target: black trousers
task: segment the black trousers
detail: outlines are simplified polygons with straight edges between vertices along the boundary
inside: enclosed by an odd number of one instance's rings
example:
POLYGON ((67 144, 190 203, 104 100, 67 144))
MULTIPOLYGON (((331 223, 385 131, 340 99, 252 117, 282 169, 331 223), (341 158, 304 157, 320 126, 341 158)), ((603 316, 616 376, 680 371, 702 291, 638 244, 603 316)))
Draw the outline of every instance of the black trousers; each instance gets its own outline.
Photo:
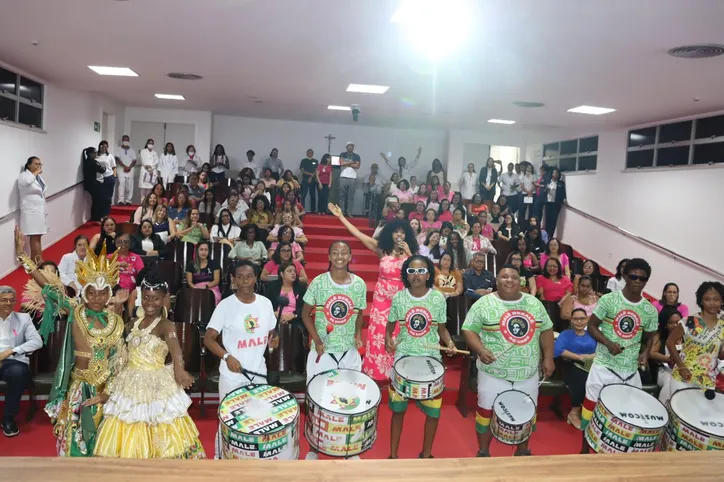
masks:
POLYGON ((5 404, 3 420, 14 419, 19 411, 22 395, 30 379, 30 375, 29 366, 22 362, 10 359, 5 359, 0 367, 0 380, 6 381, 7 387, 5 394, 5 404))
POLYGON ((90 221, 99 221, 103 218, 103 214, 105 207, 105 198, 103 188, 103 184, 98 182, 94 182, 92 187, 88 191, 91 198, 91 204, 90 221))
POLYGON ((328 209, 327 204, 328 206, 329 191, 330 189, 328 184, 322 184, 322 188, 319 190, 318 207, 317 212, 322 214, 327 213, 328 209))
POLYGON ((573 407, 581 406, 585 397, 585 390, 588 372, 579 368, 573 363, 568 362, 565 366, 564 380, 566 385, 568 388, 571 395, 571 403, 573 407))
POLYGON ((545 204, 545 227, 547 234, 548 232, 549 239, 553 238, 557 226, 558 218, 561 208, 561 204, 557 203, 550 203, 551 202, 545 204))
POLYGON ((101 184, 102 208, 101 217, 107 217, 110 213, 116 181, 116 178, 112 176, 107 176, 109 177, 105 177, 103 183, 101 184))
POLYGON ((310 205, 310 210, 313 214, 317 212, 317 186, 316 182, 309 182, 307 176, 303 176, 301 187, 301 201, 302 205, 306 208, 306 198, 308 192, 311 200, 310 205))

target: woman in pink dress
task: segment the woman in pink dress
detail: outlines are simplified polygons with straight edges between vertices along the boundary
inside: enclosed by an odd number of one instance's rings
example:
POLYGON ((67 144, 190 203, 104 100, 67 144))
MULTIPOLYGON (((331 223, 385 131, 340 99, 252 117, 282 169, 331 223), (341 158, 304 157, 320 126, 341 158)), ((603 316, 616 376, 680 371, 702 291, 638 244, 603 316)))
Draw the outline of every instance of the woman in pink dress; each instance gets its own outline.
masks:
POLYGON ((418 250, 418 243, 408 222, 403 220, 395 219, 387 223, 377 239, 367 236, 345 218, 338 206, 330 203, 329 210, 341 221, 351 234, 379 256, 380 260, 379 276, 376 285, 371 308, 366 345, 366 352, 363 362, 363 372, 377 381, 387 381, 392 367, 393 355, 388 353, 385 348, 385 332, 393 296, 404 288, 401 276, 401 268, 404 261, 418 250))

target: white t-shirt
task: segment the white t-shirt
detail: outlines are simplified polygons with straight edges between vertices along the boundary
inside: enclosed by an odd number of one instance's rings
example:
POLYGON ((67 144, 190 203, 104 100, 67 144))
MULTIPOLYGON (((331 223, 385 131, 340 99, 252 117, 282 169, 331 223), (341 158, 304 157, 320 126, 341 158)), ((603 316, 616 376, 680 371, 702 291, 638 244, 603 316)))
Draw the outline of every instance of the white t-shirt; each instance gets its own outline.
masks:
POLYGON ((608 280, 606 288, 612 292, 622 291, 625 286, 626 281, 623 275, 620 280, 614 276, 608 280))
POLYGON ((109 177, 113 175, 113 170, 116 166, 115 158, 111 154, 107 153, 102 155, 97 156, 96 160, 105 169, 103 173, 97 173, 97 180, 102 183, 104 178, 109 177))
POLYGON ((214 240, 217 238, 221 238, 225 237, 226 239, 235 240, 239 238, 241 234, 241 230, 239 226, 233 225, 227 225, 223 227, 223 228, 227 236, 222 236, 219 231, 219 227, 217 223, 211 227, 210 237, 214 240))
POLYGON ((517 193, 517 191, 520 181, 518 175, 514 172, 510 173, 506 172, 500 176, 500 182, 502 194, 506 196, 511 196, 517 193))
MULTIPOLYGON (((275 328, 276 320, 271 301, 263 296, 256 294, 254 302, 246 304, 240 301, 235 295, 222 300, 217 306, 207 327, 214 330, 223 335, 223 346, 230 354, 240 362, 242 368, 259 374, 266 375, 267 371, 264 354, 268 344, 269 332, 275 328)), ((232 381, 249 382, 243 374, 231 372, 222 359, 219 370, 220 374, 232 381)))

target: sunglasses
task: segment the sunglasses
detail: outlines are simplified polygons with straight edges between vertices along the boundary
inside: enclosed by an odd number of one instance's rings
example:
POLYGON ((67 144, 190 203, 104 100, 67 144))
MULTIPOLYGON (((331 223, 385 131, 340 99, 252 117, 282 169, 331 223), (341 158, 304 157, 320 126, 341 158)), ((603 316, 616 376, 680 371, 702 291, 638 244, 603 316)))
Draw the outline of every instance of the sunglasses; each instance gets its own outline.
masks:
POLYGON ((646 282, 650 279, 649 278, 648 276, 642 276, 633 274, 629 274, 628 277, 631 281, 641 281, 646 282))
POLYGON ((418 274, 423 275, 428 273, 428 269, 426 268, 407 268, 405 272, 409 275, 413 275, 418 274))

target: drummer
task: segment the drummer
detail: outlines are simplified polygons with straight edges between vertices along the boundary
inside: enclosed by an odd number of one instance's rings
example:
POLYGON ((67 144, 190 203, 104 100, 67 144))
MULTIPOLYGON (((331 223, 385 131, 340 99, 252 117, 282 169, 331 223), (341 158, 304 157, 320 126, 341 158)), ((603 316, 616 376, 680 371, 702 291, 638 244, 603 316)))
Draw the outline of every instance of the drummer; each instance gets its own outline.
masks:
MULTIPOLYGON (((494 401, 500 393, 511 390, 517 390, 529 395, 537 404, 539 383, 539 371, 542 353, 544 378, 548 378, 554 373, 554 346, 553 325, 543 304, 534 296, 521 292, 519 271, 515 266, 507 264, 500 269, 497 280, 498 291, 482 297, 468 311, 462 330, 465 340, 471 351, 477 355, 478 381, 478 406, 476 416, 476 429, 479 447, 477 457, 490 457, 489 448, 493 438, 489 428, 494 401)), ((528 440, 517 446, 514 456, 529 456, 528 440)))
MULTIPOLYGON (((209 351, 220 359, 218 391, 220 401, 232 390, 250 384, 265 384, 267 371, 264 355, 267 348, 277 348, 279 340, 275 330, 276 318, 270 300, 253 292, 257 282, 257 267, 248 260, 240 260, 235 263, 233 281, 238 289, 235 295, 222 300, 215 309, 206 329, 204 344, 209 351), (218 335, 223 335, 223 346, 217 341, 218 335)), ((216 443, 216 458, 220 458, 220 431, 216 443)))
MULTIPOLYGON (((406 289, 396 294, 393 299, 386 329, 386 350, 395 355, 395 361, 404 356, 427 356, 441 360, 439 345, 441 340, 450 351, 454 350, 455 346, 446 327, 446 301, 442 293, 433 289, 434 281, 434 264, 429 258, 415 254, 404 262, 401 269, 401 277, 406 289), (400 326, 399 334, 395 340, 393 336, 398 322, 400 326)), ((426 415, 422 451, 418 458, 433 458, 431 452, 440 414, 442 395, 435 399, 417 401, 417 405, 426 415)), ((408 403, 407 399, 389 387, 389 406, 393 413, 391 422, 390 459, 397 459, 404 418, 408 403)))
MULTIPOLYGON (((643 290, 651 275, 651 267, 644 259, 634 258, 626 263, 623 274, 625 285, 621 291, 612 292, 601 297, 589 320, 588 332, 597 342, 596 354, 586 382, 586 396, 583 403, 581 428, 584 432, 590 420, 601 391, 606 386, 612 384, 626 384, 642 389, 642 383, 638 369, 647 365, 654 334, 658 329, 658 314, 656 308, 643 297, 643 290)), ((589 453, 589 446, 584 435, 582 443, 581 453, 589 453)))
MULTIPOLYGON (((316 374, 339 368, 361 371, 362 361, 358 348, 362 346, 361 335, 363 319, 363 312, 367 305, 366 296, 367 290, 365 281, 348 270, 352 255, 350 246, 345 241, 338 241, 330 245, 328 252, 330 266, 329 271, 314 278, 310 284, 303 299, 302 319, 312 339, 312 346, 306 363, 307 385, 316 374), (314 320, 311 312, 315 312, 314 320)), ((306 456, 307 461, 319 458, 315 452, 311 451, 306 456)))
MULTIPOLYGON (((690 316, 680 322, 670 333, 666 342, 668 350, 675 365, 670 382, 669 395, 684 388, 695 387, 707 390, 715 390, 719 359, 724 358, 724 320, 718 316, 724 299, 724 284, 714 281, 709 281, 701 284, 696 292, 696 298, 697 304, 701 310, 699 314, 690 316), (682 338, 683 344, 681 351, 677 351, 677 345, 682 338), (702 361, 709 361, 703 365, 702 361)), ((664 403, 669 400, 660 400, 664 403)))

